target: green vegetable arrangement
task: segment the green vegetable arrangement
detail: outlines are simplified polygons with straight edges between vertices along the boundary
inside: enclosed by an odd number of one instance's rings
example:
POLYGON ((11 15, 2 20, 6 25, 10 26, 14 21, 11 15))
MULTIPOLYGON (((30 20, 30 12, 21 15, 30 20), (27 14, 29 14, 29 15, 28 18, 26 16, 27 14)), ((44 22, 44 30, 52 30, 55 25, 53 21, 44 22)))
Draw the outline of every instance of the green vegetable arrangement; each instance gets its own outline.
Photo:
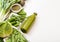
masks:
POLYGON ((26 13, 23 8, 19 13, 15 14, 16 13, 10 13, 12 14, 10 18, 8 20, 12 25, 16 27, 20 25, 19 24, 23 22, 26 17, 26 13))
POLYGON ((7 21, 3 21, 5 22, 1 22, 0 25, 0 38, 1 36, 0 41, 3 42, 4 42, 2 38, 6 38, 6 37, 8 38, 4 40, 6 40, 6 42, 28 42, 22 34, 16 29, 12 28, 12 25, 7 21))
MULTIPOLYGON (((26 14, 26 12, 24 11, 24 9, 21 9, 19 12, 17 12, 16 13, 11 10, 11 6, 16 3, 18 3, 19 4, 20 2, 21 6, 23 6, 25 2, 25 0, 0 0, 0 42, 28 42, 27 39, 22 35, 22 33, 26 33, 29 29, 32 24, 34 21, 37 15, 36 13, 33 13, 31 16, 26 17, 27 14, 26 14), (18 28, 17 28, 20 25, 21 27, 20 28, 21 31, 22 31, 22 33, 18 30, 18 28), (6 40, 4 41, 4 39, 6 40), (8 16, 6 17, 6 16, 8 16), (9 11, 9 12, 8 12, 9 11), (15 27, 15 28, 14 28, 15 27), (5 38, 6 38, 6 39, 5 38)), ((15 5, 17 7, 17 5, 15 5)), ((20 8, 19 8, 20 9, 20 8)))
POLYGON ((27 41, 24 37, 18 30, 14 29, 13 30, 13 31, 11 35, 6 39, 6 42, 27 42, 27 41))

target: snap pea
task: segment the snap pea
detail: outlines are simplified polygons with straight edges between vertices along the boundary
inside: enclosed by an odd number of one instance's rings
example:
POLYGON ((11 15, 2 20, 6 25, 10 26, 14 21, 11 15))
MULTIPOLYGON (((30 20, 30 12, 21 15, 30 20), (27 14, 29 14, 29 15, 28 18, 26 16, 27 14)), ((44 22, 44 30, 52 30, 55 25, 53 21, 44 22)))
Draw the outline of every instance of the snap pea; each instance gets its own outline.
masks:
POLYGON ((26 33, 29 29, 36 17, 37 13, 33 13, 32 15, 26 18, 26 20, 24 20, 24 21, 21 25, 21 31, 25 33, 26 33))

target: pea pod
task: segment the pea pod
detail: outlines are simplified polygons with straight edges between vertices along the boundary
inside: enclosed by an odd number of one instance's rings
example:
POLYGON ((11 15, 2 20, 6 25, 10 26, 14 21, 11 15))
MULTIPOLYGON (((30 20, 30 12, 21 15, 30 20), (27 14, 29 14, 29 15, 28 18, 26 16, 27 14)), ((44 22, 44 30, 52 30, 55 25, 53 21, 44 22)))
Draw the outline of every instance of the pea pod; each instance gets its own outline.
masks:
POLYGON ((36 15, 38 14, 34 13, 30 16, 26 18, 28 19, 24 20, 24 21, 21 25, 21 31, 25 33, 27 32, 34 21, 36 17, 36 15))

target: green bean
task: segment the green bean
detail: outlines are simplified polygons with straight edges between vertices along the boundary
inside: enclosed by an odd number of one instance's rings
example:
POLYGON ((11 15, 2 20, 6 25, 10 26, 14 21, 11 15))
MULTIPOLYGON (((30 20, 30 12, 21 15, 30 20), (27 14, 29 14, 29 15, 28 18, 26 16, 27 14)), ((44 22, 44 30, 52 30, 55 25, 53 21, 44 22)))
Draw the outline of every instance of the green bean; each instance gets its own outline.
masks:
POLYGON ((19 27, 20 22, 16 21, 16 24, 13 25, 17 27, 18 25, 19 27))
POLYGON ((16 27, 20 25, 19 24, 23 22, 26 17, 26 13, 23 8, 19 13, 18 12, 16 17, 16 15, 12 15, 8 20, 12 25, 16 27))

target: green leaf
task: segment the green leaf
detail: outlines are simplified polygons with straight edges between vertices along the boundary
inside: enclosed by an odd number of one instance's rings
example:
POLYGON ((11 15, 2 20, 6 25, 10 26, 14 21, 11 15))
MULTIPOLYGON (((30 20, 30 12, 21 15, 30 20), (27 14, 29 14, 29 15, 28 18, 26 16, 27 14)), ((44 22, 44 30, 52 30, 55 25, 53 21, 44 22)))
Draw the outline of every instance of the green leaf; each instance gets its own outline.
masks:
POLYGON ((23 8, 18 14, 21 15, 26 15, 26 13, 23 8))

